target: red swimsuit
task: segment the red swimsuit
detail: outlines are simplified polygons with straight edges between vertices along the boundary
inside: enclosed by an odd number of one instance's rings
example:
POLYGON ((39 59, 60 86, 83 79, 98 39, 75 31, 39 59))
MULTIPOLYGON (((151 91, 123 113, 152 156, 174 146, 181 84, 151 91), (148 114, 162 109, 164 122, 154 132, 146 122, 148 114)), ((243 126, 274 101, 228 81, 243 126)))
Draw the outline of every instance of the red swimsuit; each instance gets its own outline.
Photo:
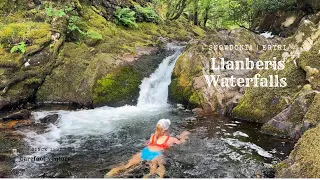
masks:
POLYGON ((164 149, 169 148, 169 145, 167 143, 170 137, 169 135, 166 140, 165 139, 164 143, 160 144, 155 143, 154 140, 154 135, 152 135, 152 139, 150 143, 148 144, 151 145, 155 145, 156 146, 164 149))

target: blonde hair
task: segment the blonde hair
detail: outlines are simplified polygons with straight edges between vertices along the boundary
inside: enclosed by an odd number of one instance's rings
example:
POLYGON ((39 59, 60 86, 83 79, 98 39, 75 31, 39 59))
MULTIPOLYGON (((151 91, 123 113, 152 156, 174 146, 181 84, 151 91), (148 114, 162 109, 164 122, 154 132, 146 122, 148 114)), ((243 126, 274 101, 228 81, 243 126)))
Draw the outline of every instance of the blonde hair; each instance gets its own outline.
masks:
POLYGON ((154 136, 153 143, 155 144, 158 138, 162 136, 163 136, 163 132, 162 127, 158 124, 157 123, 155 134, 154 132, 154 136))

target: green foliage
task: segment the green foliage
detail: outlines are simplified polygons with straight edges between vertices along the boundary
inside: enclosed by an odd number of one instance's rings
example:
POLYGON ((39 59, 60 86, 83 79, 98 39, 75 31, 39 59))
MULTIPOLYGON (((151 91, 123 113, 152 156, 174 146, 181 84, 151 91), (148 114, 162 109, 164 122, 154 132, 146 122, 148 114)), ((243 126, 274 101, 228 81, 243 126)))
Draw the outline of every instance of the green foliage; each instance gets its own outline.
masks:
POLYGON ((174 19, 179 16, 186 18, 189 21, 196 25, 217 28, 225 28, 230 29, 234 28, 243 27, 249 28, 252 23, 254 16, 257 12, 265 11, 272 12, 278 9, 288 10, 296 5, 296 0, 162 0, 161 2, 166 3, 167 11, 166 16, 168 20, 174 19))
POLYGON ((267 0, 269 1, 261 0, 252 0, 252 6, 255 12, 262 11, 274 12, 275 11, 279 9, 284 9, 284 10, 288 9, 292 7, 296 4, 296 0, 267 0))
POLYGON ((86 35, 90 38, 94 39, 101 40, 103 39, 102 35, 95 31, 91 30, 87 32, 86 35))
POLYGON ((26 44, 24 42, 20 42, 19 44, 12 47, 10 51, 10 53, 18 52, 19 50, 23 55, 25 53, 26 49, 26 44))
POLYGON ((115 21, 117 24, 129 27, 137 27, 135 15, 135 12, 128 8, 117 8, 115 12, 114 13, 115 21))
POLYGON ((52 6, 44 8, 46 9, 46 15, 50 17, 61 17, 66 16, 65 10, 64 9, 60 9, 52 8, 52 6))
POLYGON ((69 34, 73 32, 79 32, 81 36, 82 35, 85 35, 85 31, 84 33, 77 25, 77 21, 78 23, 79 17, 77 16, 71 16, 68 20, 68 29, 67 29, 69 34))
POLYGON ((135 5, 135 8, 137 21, 144 22, 142 21, 148 22, 152 22, 157 23, 159 20, 160 19, 158 15, 155 11, 153 7, 143 7, 139 5, 135 5))
POLYGON ((52 8, 52 6, 44 8, 46 9, 46 15, 51 18, 56 17, 58 18, 65 17, 67 18, 68 24, 67 32, 69 36, 73 36, 74 34, 72 33, 78 33, 77 36, 80 35, 80 36, 84 36, 87 34, 82 30, 81 30, 77 24, 78 24, 79 18, 78 14, 72 7, 66 6, 62 9, 52 8))

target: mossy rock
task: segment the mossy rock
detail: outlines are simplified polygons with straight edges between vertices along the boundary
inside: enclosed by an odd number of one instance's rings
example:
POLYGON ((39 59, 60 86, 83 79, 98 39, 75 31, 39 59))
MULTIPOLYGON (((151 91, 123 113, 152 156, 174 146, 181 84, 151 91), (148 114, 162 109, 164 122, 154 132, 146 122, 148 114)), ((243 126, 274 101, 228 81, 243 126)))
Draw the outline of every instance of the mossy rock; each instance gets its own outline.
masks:
POLYGON ((285 69, 276 71, 271 70, 263 72, 260 72, 262 77, 266 78, 270 75, 279 75, 279 78, 287 78, 287 86, 282 88, 251 87, 246 89, 244 96, 240 100, 238 104, 233 111, 233 115, 238 118, 252 121, 261 122, 263 123, 269 120, 277 114, 281 112, 285 107, 293 101, 293 97, 301 90, 303 86, 306 82, 305 77, 305 72, 294 64, 291 60, 286 65, 285 69))
POLYGON ((27 7, 29 1, 27 0, 19 0, 15 1, 9 0, 2 0, 0 3, 0 15, 3 16, 8 14, 12 12, 21 11, 28 9, 28 5, 27 7))
MULTIPOLYGON (((94 60, 94 55, 90 48, 86 44, 82 43, 78 44, 72 43, 65 43, 61 51, 57 60, 59 66, 54 69, 42 85, 37 92, 37 101, 41 102, 46 101, 53 101, 72 102, 82 104, 91 104, 92 100, 91 89, 94 83, 95 69, 88 68, 88 66, 98 69, 97 66, 98 62, 94 60), (91 63, 96 66, 90 66, 90 62, 91 63)), ((111 56, 107 55, 103 57, 108 60, 111 56)))
POLYGON ((312 90, 308 90, 304 88, 301 92, 298 93, 297 97, 292 104, 274 117, 267 123, 262 126, 262 130, 266 133, 274 135, 285 136, 289 136, 292 138, 299 138, 300 134, 302 134, 308 129, 309 129, 311 124, 307 125, 305 124, 304 117, 310 106, 314 100, 314 98, 316 94, 316 92, 312 90))
POLYGON ((169 86, 169 97, 171 101, 183 104, 187 106, 188 108, 192 108, 199 107, 203 101, 202 92, 200 91, 196 91, 193 87, 193 81, 192 77, 197 75, 201 72, 201 68, 199 69, 193 67, 197 67, 199 62, 195 61, 192 61, 185 51, 177 60, 172 76, 173 80, 169 86))
POLYGON ((306 73, 306 78, 310 83, 311 84, 313 89, 316 90, 320 90, 320 62, 319 64, 320 54, 319 52, 320 48, 320 44, 318 41, 311 49, 310 51, 304 52, 302 53, 300 57, 297 61, 298 63, 303 69, 306 73))
POLYGON ((312 103, 308 109, 308 110, 304 116, 303 120, 304 122, 308 122, 312 124, 313 125, 317 125, 320 121, 320 94, 317 94, 314 98, 312 103))
POLYGON ((131 67, 121 67, 108 74, 104 77, 98 80, 94 88, 93 93, 93 101, 95 105, 104 104, 113 105, 118 103, 121 101, 134 99, 134 96, 137 96, 139 93, 139 86, 141 82, 142 78, 142 76, 136 71, 131 67))
POLYGON ((11 48, 18 44, 20 42, 25 42, 26 46, 26 50, 25 54, 33 53, 39 50, 43 47, 47 45, 51 40, 50 31, 50 25, 45 23, 29 22, 22 22, 20 23, 11 23, 4 26, 0 28, 0 67, 6 67, 17 68, 21 66, 22 64, 20 61, 23 56, 20 52, 10 53, 11 48))
POLYGON ((18 43, 22 41, 28 41, 27 45, 28 44, 41 44, 50 40, 50 25, 46 23, 34 22, 22 22, 20 23, 13 23, 7 24, 0 29, 0 43, 4 44, 5 47, 10 47, 14 44, 18 43))
POLYGON ((320 124, 315 128, 307 131, 299 140, 295 146, 294 150, 290 154, 289 158, 281 163, 281 164, 276 166, 276 177, 279 178, 319 178, 320 176, 320 124))
MULTIPOLYGON (((281 45, 285 45, 290 48, 288 50, 274 51, 268 52, 262 55, 259 59, 271 59, 276 56, 278 60, 286 57, 285 69, 275 71, 271 70, 267 71, 264 70, 259 72, 263 77, 267 77, 270 75, 278 74, 280 78, 286 78, 288 85, 284 88, 247 88, 245 94, 241 99, 238 105, 234 108, 233 113, 235 117, 248 120, 262 122, 266 122, 286 108, 289 105, 299 96, 299 93, 303 86, 310 83, 311 85, 311 90, 318 90, 319 86, 320 73, 319 72, 319 62, 318 64, 320 46, 318 42, 320 34, 320 31, 317 27, 319 26, 309 21, 305 21, 294 35, 282 41, 281 45)), ((293 119, 297 119, 302 120, 300 113, 299 118, 290 118, 293 119)))
MULTIPOLYGON (((267 123, 265 124, 261 127, 261 129, 263 133, 277 136, 284 137, 288 137, 290 133, 290 132, 289 128, 281 129, 280 129, 276 127, 272 124, 267 123)), ((290 125, 291 127, 291 124, 290 125)))

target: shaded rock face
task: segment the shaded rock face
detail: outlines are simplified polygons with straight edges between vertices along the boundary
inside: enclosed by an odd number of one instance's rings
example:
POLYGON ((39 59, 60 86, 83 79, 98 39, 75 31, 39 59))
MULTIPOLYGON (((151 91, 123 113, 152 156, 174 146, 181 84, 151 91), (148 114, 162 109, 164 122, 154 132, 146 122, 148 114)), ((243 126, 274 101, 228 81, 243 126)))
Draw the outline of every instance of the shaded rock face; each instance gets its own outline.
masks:
POLYGON ((267 31, 272 32, 277 35, 284 37, 288 37, 294 34, 297 30, 302 20, 307 19, 317 13, 320 9, 320 5, 319 1, 309 0, 298 0, 294 8, 289 10, 285 10, 279 9, 273 12, 261 12, 257 13, 251 28, 254 30, 262 32, 267 31))
MULTIPOLYGON (((290 48, 284 51, 269 52, 262 55, 261 58, 267 57, 268 58, 277 57, 277 59, 285 58, 285 69, 276 71, 270 70, 265 70, 260 72, 263 78, 273 74, 277 74, 281 77, 287 78, 287 86, 284 88, 248 88, 243 98, 239 102, 239 103, 233 110, 233 116, 242 119, 266 123, 282 111, 291 105, 297 104, 299 97, 304 96, 306 91, 316 92, 319 91, 319 74, 320 64, 318 63, 320 46, 319 42, 320 34, 319 24, 315 24, 307 19, 299 28, 295 35, 282 41, 282 44, 286 44, 290 48)), ((313 101, 312 97, 308 99, 308 104, 313 101)), ((300 123, 303 116, 299 115, 300 123)), ((302 108, 293 109, 294 112, 302 108)), ((304 108, 302 112, 306 112, 304 108)))
MULTIPOLYGON (((257 60, 262 51, 257 52, 254 48, 259 45, 272 44, 278 41, 275 39, 266 39, 259 35, 253 33, 244 29, 235 29, 237 30, 227 31, 223 30, 209 35, 203 40, 193 41, 189 43, 185 51, 176 62, 172 77, 172 82, 169 88, 170 93, 169 97, 172 101, 184 104, 187 107, 191 108, 198 107, 202 108, 201 114, 216 113, 228 114, 242 96, 244 92, 244 88, 234 87, 223 87, 219 85, 209 87, 203 75, 206 74, 213 74, 209 67, 211 67, 211 58, 217 58, 216 65, 220 65, 220 58, 225 58, 226 61, 245 61, 245 57, 251 60, 257 60), (254 51, 240 50, 216 50, 208 48, 211 45, 234 45, 237 44, 249 44, 253 46, 254 51)), ((236 77, 251 77, 255 72, 255 70, 217 70, 214 74, 220 75, 220 78, 233 76, 236 77)), ((200 112, 200 109, 195 109, 194 112, 200 112)))
POLYGON ((291 153, 288 159, 276 165, 276 177, 279 178, 319 178, 320 176, 320 124, 317 127, 306 132, 299 140, 295 146, 294 150, 291 153))
POLYGON ((319 154, 319 129, 320 115, 319 111, 320 103, 319 85, 320 75, 319 71, 320 67, 319 58, 320 60, 320 45, 319 41, 320 37, 320 32, 319 13, 307 17, 303 19, 294 35, 282 41, 282 44, 287 44, 290 48, 286 51, 281 51, 266 53, 260 57, 269 57, 286 58, 285 66, 284 70, 275 72, 269 71, 263 71, 259 72, 265 77, 274 74, 279 74, 280 77, 287 77, 288 87, 279 89, 271 88, 248 88, 236 107, 233 110, 233 116, 238 118, 265 123, 262 128, 264 132, 275 135, 289 136, 296 139, 300 138, 294 149, 291 153, 288 159, 276 165, 276 177, 281 178, 316 178, 320 177, 319 154))
POLYGON ((263 125, 262 130, 266 132, 266 133, 270 133, 274 135, 278 135, 289 136, 294 139, 299 139, 304 132, 313 127, 315 127, 319 120, 313 119, 317 122, 310 123, 308 120, 304 119, 305 115, 310 107, 314 102, 315 95, 318 95, 316 91, 308 90, 302 90, 305 92, 301 92, 298 98, 296 98, 292 104, 274 117, 269 121, 263 125))
POLYGON ((22 110, 18 112, 17 112, 2 118, 3 121, 18 120, 26 119, 30 118, 31 114, 31 112, 27 110, 22 110))
POLYGON ((291 11, 283 11, 279 10, 277 11, 272 13, 268 12, 262 12, 259 16, 262 18, 257 18, 252 28, 253 30, 262 32, 266 31, 271 32, 282 37, 287 37, 295 33, 298 28, 300 22, 307 14, 307 13, 301 10, 291 11))

